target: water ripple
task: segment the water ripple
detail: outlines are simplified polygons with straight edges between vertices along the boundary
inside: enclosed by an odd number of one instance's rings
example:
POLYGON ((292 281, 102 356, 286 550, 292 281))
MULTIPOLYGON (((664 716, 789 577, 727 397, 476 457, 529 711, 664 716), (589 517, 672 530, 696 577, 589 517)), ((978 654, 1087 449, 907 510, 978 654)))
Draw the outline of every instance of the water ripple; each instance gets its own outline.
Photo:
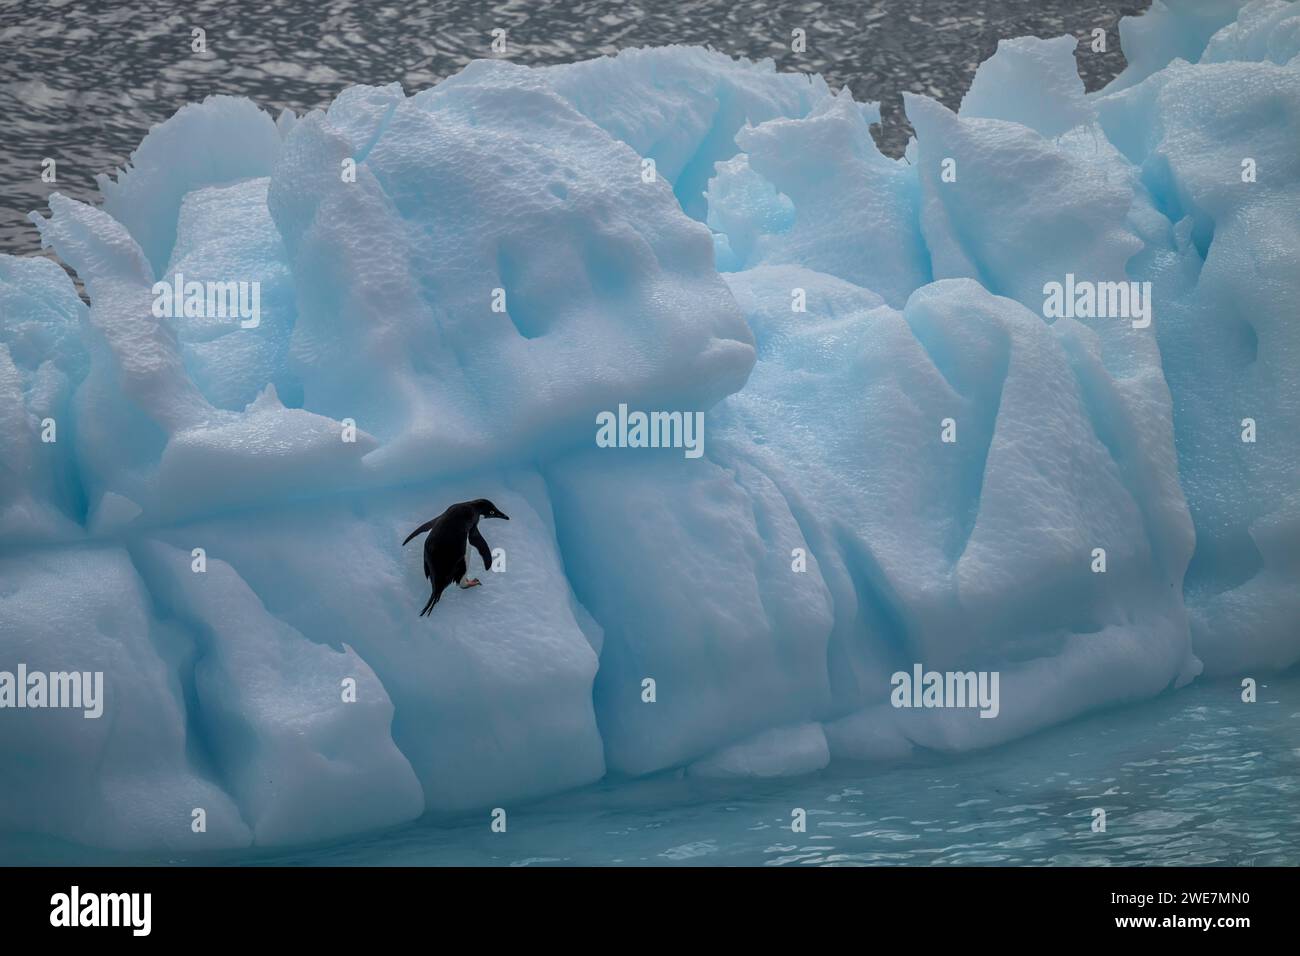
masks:
POLYGON ((644 0, 454 0, 386 2, 382 0, 189 0, 182 6, 171 0, 9 0, 0 6, 0 114, 5 117, 0 153, 5 202, 0 214, 0 252, 28 254, 39 250, 35 231, 25 218, 55 189, 79 199, 95 201, 94 175, 122 166, 149 128, 186 104, 217 93, 248 96, 273 113, 324 108, 347 84, 400 82, 408 92, 424 89, 490 52, 491 29, 506 28, 509 59, 529 65, 572 62, 639 46, 698 44, 752 59, 772 57, 780 70, 821 73, 836 88, 848 85, 857 99, 882 101, 880 142, 889 155, 900 156, 910 131, 900 106, 902 91, 928 93, 956 109, 978 63, 991 55, 1002 37, 1088 35, 1096 26, 1108 29, 1108 52, 1100 56, 1083 47, 1077 59, 1087 88, 1099 88, 1125 65, 1115 27, 1119 16, 1139 12, 1150 0, 1055 0, 1010 4, 988 0, 913 0, 761 2, 750 0, 692 0, 678 3, 644 0), (48 156, 58 160, 58 185, 40 182, 41 160, 48 156), (793 26, 807 30, 807 51, 797 55, 789 49, 793 26), (191 30, 206 30, 206 52, 191 52, 191 30))

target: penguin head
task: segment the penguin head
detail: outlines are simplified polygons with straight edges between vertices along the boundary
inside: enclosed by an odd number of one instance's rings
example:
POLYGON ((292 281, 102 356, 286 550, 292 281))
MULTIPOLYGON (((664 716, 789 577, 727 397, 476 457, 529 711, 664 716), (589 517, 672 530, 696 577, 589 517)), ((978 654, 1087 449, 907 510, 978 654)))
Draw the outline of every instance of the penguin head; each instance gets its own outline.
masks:
POLYGON ((480 517, 487 518, 497 518, 509 520, 509 517, 502 512, 488 499, 477 499, 472 503, 480 517))

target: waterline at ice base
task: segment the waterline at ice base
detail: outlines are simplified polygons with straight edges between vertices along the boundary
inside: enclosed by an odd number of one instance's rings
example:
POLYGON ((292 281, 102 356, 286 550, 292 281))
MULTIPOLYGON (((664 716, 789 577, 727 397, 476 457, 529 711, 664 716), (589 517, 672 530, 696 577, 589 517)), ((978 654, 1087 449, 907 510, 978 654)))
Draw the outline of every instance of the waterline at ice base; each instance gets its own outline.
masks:
POLYGON ((549 68, 481 59, 429 90, 352 86, 321 113, 270 115, 248 100, 212 96, 153 129, 93 206, 55 195, 50 218, 33 216, 52 258, 0 256, 0 834, 103 853, 252 856, 463 814, 488 822, 573 791, 635 791, 663 780, 748 781, 822 773, 968 775, 980 760, 1126 707, 1139 716, 1187 698, 1249 730, 1265 722, 1300 745, 1298 723, 1249 716, 1300 655, 1300 10, 1281 0, 1185 0, 1121 23, 1127 69, 1102 91, 1084 94, 1070 37, 1004 40, 955 113, 924 95, 904 98, 916 136, 900 160, 881 155, 869 132, 878 110, 813 78, 699 48, 661 47, 549 68), (402 539, 453 504, 483 501, 510 520, 479 520, 466 567, 426 615, 428 547, 402 539))

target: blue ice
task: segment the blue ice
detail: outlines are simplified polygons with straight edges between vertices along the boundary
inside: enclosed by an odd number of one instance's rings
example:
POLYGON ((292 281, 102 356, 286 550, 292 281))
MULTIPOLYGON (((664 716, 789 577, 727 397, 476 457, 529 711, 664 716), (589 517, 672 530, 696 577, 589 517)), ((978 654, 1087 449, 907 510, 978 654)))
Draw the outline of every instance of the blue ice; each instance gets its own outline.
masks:
POLYGON ((41 239, 82 281, 89 305, 50 259, 0 258, 0 670, 104 672, 105 717, 30 707, 0 714, 0 826, 105 848, 196 850, 309 842, 399 823, 428 811, 497 807, 619 775, 779 776, 926 748, 957 752, 991 746, 1102 707, 1149 698, 1200 676, 1253 676, 1300 661, 1300 325, 1300 9, 1278 0, 1160 3, 1120 28, 1129 68, 1103 91, 1084 94, 1069 38, 1007 40, 980 69, 958 113, 922 95, 905 99, 916 136, 903 160, 882 156, 868 131, 877 109, 812 78, 694 48, 665 47, 546 69, 482 60, 427 91, 354 86, 319 113, 273 118, 248 101, 214 96, 154 128, 92 206, 54 195, 41 239), (452 502, 489 496, 513 519, 483 529, 502 564, 419 619, 427 585, 405 534, 452 502), (1000 673, 1000 712, 892 707, 891 674, 913 667, 1000 673), (704 415, 703 455, 655 447, 597 447, 596 417, 619 408, 704 415), (257 322, 182 304, 159 317, 154 287, 180 276, 200 290, 256 282, 257 322), (1070 277, 1099 290, 1092 307, 1045 315, 1045 289, 1070 277), (1148 288, 1149 325, 1104 309, 1148 288))

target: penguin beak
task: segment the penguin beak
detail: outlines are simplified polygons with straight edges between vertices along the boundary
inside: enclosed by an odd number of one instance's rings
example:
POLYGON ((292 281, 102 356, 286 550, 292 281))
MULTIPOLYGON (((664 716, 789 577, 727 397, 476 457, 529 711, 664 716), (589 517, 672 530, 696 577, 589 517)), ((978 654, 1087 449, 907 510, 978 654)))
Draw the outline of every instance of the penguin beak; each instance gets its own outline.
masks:
POLYGON ((496 517, 506 520, 510 520, 508 516, 498 511, 496 517))

